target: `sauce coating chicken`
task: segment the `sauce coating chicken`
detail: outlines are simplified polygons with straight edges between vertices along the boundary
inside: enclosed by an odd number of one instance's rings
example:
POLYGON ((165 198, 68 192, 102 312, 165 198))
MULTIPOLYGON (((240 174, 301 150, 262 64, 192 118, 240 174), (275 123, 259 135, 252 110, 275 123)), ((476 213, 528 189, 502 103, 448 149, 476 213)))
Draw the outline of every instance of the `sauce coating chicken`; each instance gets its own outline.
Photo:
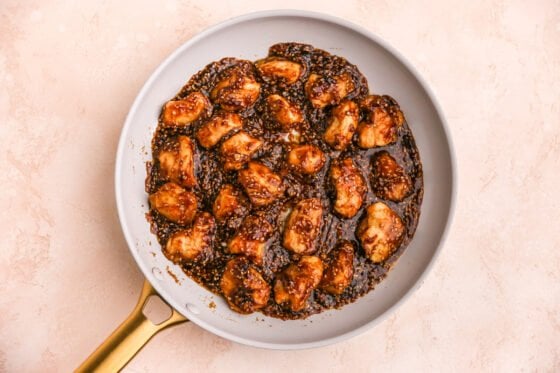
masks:
POLYGON ((247 201, 239 189, 230 184, 225 184, 220 190, 213 204, 213 213, 218 222, 222 222, 231 218, 236 218, 243 217, 248 212, 247 201))
POLYGON ((241 226, 228 245, 229 252, 233 254, 240 254, 245 256, 258 265, 262 265, 265 252, 266 241, 272 236, 273 230, 272 226, 264 217, 257 215, 251 215, 246 217, 241 226))
POLYGON ((270 168, 259 162, 251 161, 246 169, 239 171, 238 176, 238 181, 243 187, 251 202, 257 206, 265 206, 270 204, 280 197, 284 192, 285 188, 281 176, 273 172, 270 168))
POLYGON ((303 73, 303 68, 300 64, 283 58, 275 57, 271 57, 257 61, 255 64, 264 80, 281 81, 290 84, 297 82, 303 73))
POLYGON ((357 104, 351 101, 344 101, 334 108, 327 128, 324 134, 324 139, 334 150, 344 150, 351 142, 358 125, 359 117, 359 109, 357 104))
POLYGON ((282 128, 286 130, 291 128, 295 126, 299 123, 303 122, 303 115, 301 111, 297 106, 278 94, 275 94, 268 96, 266 100, 268 108, 274 119, 280 124, 282 128))
POLYGON ((197 131, 196 137, 202 147, 209 149, 214 146, 227 134, 234 130, 242 128, 243 124, 242 118, 238 114, 230 112, 220 112, 214 116, 197 131))
POLYGON ((380 263, 386 260, 400 244, 405 230, 405 227, 400 217, 389 207, 382 202, 378 202, 371 205, 367 208, 367 214, 358 226, 357 235, 364 250, 368 258, 375 263, 380 263))
POLYGON ((175 263, 179 263, 183 261, 196 261, 203 260, 211 255, 214 235, 216 226, 214 219, 211 214, 205 212, 197 214, 191 227, 174 233, 169 239, 166 244, 164 252, 167 257, 175 263))
POLYGON ((158 158, 161 177, 172 182, 179 184, 184 187, 189 188, 196 186, 197 182, 195 174, 195 167, 194 163, 195 159, 195 149, 192 140, 187 136, 178 136, 175 141, 171 141, 171 146, 166 150, 160 151, 158 158))
POLYGON ((367 189, 366 182, 360 171, 355 165, 351 158, 346 158, 341 161, 337 160, 333 161, 330 168, 330 180, 336 193, 334 204, 334 209, 337 214, 344 218, 351 218, 357 214, 363 203, 367 189))
POLYGON ((397 202, 401 201, 411 193, 413 188, 412 181, 405 171, 388 152, 383 151, 375 154, 373 161, 373 182, 372 184, 374 192, 378 197, 397 202))
POLYGON ((194 194, 184 189, 175 183, 169 182, 160 187, 157 191, 149 196, 149 202, 151 207, 166 218, 176 223, 183 225, 191 223, 195 216, 197 209, 197 200, 194 194))
POLYGON ((170 101, 165 104, 163 108, 162 119, 163 126, 172 127, 186 126, 200 118, 202 118, 210 116, 212 111, 212 105, 206 96, 200 92, 193 92, 185 98, 181 100, 170 101))
POLYGON ((342 294, 352 281, 354 270, 353 266, 354 254, 354 245, 349 241, 342 241, 337 246, 329 255, 329 260, 326 266, 320 286, 320 288, 332 294, 342 294))
POLYGON ((311 198, 299 201, 292 210, 286 222, 283 237, 283 246, 287 249, 297 254, 313 254, 316 250, 316 239, 319 234, 322 220, 323 208, 320 200, 316 198, 311 198))
POLYGON ((248 314, 256 311, 264 307, 267 303, 270 296, 270 285, 265 281, 260 273, 250 262, 246 257, 238 257, 228 261, 221 279, 220 284, 221 290, 230 307, 235 311, 244 314, 248 314))
POLYGON ((321 170, 325 163, 326 159, 324 153, 317 147, 313 145, 300 145, 292 148, 288 154, 287 160, 289 165, 296 171, 299 173, 309 175, 315 174, 321 170))
POLYGON ((398 131, 404 122, 404 117, 397 104, 387 96, 370 95, 360 102, 360 106, 366 113, 366 119, 358 125, 358 146, 365 149, 380 146, 385 146, 396 142, 398 137, 398 131))
POLYGON ((316 108, 323 108, 329 105, 337 104, 356 88, 350 75, 345 73, 333 78, 329 78, 316 74, 311 74, 308 79, 305 85, 305 92, 312 105, 316 108))
POLYGON ((220 105, 224 110, 231 111, 238 111, 245 110, 253 106, 259 97, 261 86, 256 80, 251 71, 251 63, 245 63, 228 69, 222 74, 223 78, 215 85, 210 94, 210 98, 216 103, 220 105))
POLYGON ((313 291, 319 284, 321 280, 323 272, 323 263, 317 256, 303 256, 298 262, 290 264, 282 273, 277 276, 274 285, 274 296, 275 302, 295 312, 302 311, 305 307, 308 299, 313 291))
POLYGON ((263 144, 261 140, 253 137, 244 131, 240 131, 222 143, 220 150, 224 165, 224 170, 239 170, 250 160, 254 153, 260 149, 263 144))

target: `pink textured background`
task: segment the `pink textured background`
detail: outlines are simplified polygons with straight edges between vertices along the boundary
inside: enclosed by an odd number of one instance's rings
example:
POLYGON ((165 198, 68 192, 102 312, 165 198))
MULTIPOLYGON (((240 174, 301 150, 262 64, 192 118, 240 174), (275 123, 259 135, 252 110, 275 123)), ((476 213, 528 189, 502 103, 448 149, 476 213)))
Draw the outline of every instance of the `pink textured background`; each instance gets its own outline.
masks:
POLYGON ((189 323, 158 334, 127 368, 129 372, 166 371, 270 371, 412 371, 560 371, 560 358, 560 84, 560 1, 429 1, 414 5, 405 1, 204 1, 144 1, 104 2, 4 1, 0 3, 0 361, 0 371, 67 371, 73 369, 121 322, 134 305, 143 280, 121 235, 113 194, 113 170, 117 140, 126 114, 138 90, 156 66, 179 45, 209 25, 252 10, 301 7, 341 16, 378 34, 406 55, 435 89, 448 116, 459 165, 459 195, 455 222, 440 259, 420 290, 394 314, 371 331, 339 345, 308 351, 284 352, 253 349, 223 340, 189 323))

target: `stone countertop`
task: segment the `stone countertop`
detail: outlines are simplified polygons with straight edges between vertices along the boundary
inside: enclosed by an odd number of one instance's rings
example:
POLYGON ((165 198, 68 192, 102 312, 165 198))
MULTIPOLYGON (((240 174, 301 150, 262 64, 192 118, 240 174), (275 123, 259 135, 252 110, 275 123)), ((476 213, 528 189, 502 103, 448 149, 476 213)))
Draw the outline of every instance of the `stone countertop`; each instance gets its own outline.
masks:
POLYGON ((361 336, 329 347, 292 352, 262 350, 231 343, 189 323, 166 330, 154 338, 125 369, 129 372, 168 371, 333 371, 560 371, 560 60, 560 3, 556 1, 431 1, 413 4, 403 1, 215 1, 178 1, 72 2, 7 0, 0 3, 0 267, 0 371, 68 371, 79 365, 126 316, 135 304, 143 279, 128 250, 119 226, 113 192, 113 169, 118 136, 129 107, 146 78, 168 54, 199 31, 218 22, 250 11, 289 7, 320 11, 350 20, 381 36, 405 55, 433 87, 447 115, 457 157, 459 187, 455 219, 441 256, 422 287, 390 317, 361 336))

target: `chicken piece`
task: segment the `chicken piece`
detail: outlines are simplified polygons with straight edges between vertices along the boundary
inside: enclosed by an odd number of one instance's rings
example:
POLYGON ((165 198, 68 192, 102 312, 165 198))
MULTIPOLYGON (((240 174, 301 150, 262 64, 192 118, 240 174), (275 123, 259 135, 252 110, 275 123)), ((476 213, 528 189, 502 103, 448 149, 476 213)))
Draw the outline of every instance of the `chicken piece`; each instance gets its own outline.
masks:
POLYGON ((163 125, 167 127, 186 126, 200 118, 211 116, 212 105, 206 96, 200 92, 193 92, 183 99, 174 101, 169 101, 164 105, 162 117, 163 125))
POLYGON ((346 158, 341 161, 337 160, 333 161, 330 168, 330 180, 336 193, 334 205, 334 209, 337 214, 344 218, 351 218, 357 214, 363 203, 367 188, 366 182, 360 171, 355 165, 351 158, 346 158))
POLYGON ((220 112, 203 125, 197 132, 196 137, 200 144, 205 148, 210 148, 214 146, 227 134, 234 130, 242 128, 243 124, 242 118, 238 114, 229 112, 220 112))
POLYGON ((373 161, 373 181, 372 186, 374 192, 378 197, 396 202, 400 202, 412 192, 413 188, 411 177, 406 172, 388 152, 383 151, 375 154, 373 161))
POLYGON ((203 260, 211 254, 216 226, 214 219, 210 213, 203 212, 196 215, 193 225, 189 228, 177 232, 170 236, 165 247, 164 253, 170 260, 177 264, 183 261, 198 261, 203 260))
POLYGON ((240 131, 222 143, 220 150, 223 162, 224 162, 224 169, 229 171, 241 169, 251 158, 253 154, 259 150, 263 144, 261 140, 253 137, 244 131, 240 131))
POLYGON ((321 280, 323 272, 323 263, 317 256, 303 256, 297 263, 293 263, 286 268, 282 273, 277 276, 274 285, 274 298, 276 303, 290 309, 291 311, 296 312, 303 310, 312 292, 319 284, 321 280))
POLYGON ((296 171, 302 174, 312 175, 320 171, 324 165, 326 160, 324 153, 317 147, 313 145, 299 145, 301 146, 296 146, 289 151, 287 158, 288 164, 296 171))
POLYGON ((342 241, 330 254, 330 260, 326 266, 320 286, 320 288, 332 294, 337 295, 342 294, 352 281, 354 271, 353 267, 354 251, 354 245, 349 241, 342 241))
POLYGON ((274 230, 272 226, 264 217, 257 215, 251 215, 246 218, 239 229, 229 243, 228 248, 229 252, 233 254, 240 254, 245 256, 258 265, 262 265, 264 257, 266 243, 271 236, 274 230))
POLYGON ((282 177, 272 171, 271 169, 259 162, 251 161, 246 169, 239 171, 238 178, 239 183, 243 186, 245 191, 252 203, 256 206, 265 206, 270 204, 283 195, 285 188, 282 177))
POLYGON ((160 175, 165 179, 178 184, 184 187, 189 188, 196 186, 197 184, 194 165, 195 151, 194 145, 191 139, 186 136, 178 136, 177 140, 172 142, 169 150, 162 150, 158 155, 160 175))
POLYGON ((267 97, 266 101, 269 109, 272 115, 277 122, 281 125, 284 130, 288 130, 293 127, 300 123, 304 121, 303 115, 301 111, 297 106, 278 94, 274 94, 267 97))
POLYGON ((229 305, 234 311, 244 314, 248 314, 256 311, 264 307, 268 302, 270 295, 270 286, 263 278, 259 272, 250 262, 247 258, 241 256, 233 259, 229 260, 225 267, 220 283, 221 290, 229 305))
POLYGON ((230 184, 225 184, 220 190, 213 204, 213 213, 218 222, 222 222, 233 217, 243 217, 248 211, 246 198, 240 190, 230 184))
POLYGON ((359 119, 359 108, 353 101, 344 101, 334 108, 327 128, 324 134, 324 139, 334 150, 343 150, 351 143, 353 135, 357 128, 359 119))
POLYGON ((227 69, 223 75, 223 79, 216 84, 210 93, 210 97, 213 101, 221 106, 224 110, 231 111, 239 111, 247 109, 254 105, 258 98, 260 93, 260 85, 249 71, 241 66, 238 66, 227 69))
POLYGON ((382 108, 385 112, 389 114, 395 125, 398 127, 402 126, 405 120, 404 115, 401 110, 397 102, 391 97, 387 95, 370 95, 360 101, 360 107, 368 114, 369 118, 368 122, 373 122, 372 118, 372 114, 374 114, 375 108, 382 108))
POLYGON ((306 95, 314 107, 320 109, 330 105, 336 104, 345 98, 348 94, 352 92, 355 88, 352 78, 348 73, 344 73, 334 78, 329 79, 323 76, 314 73, 309 76, 304 88, 306 95))
POLYGON ((312 198, 308 199, 304 199, 298 202, 291 212, 286 222, 283 237, 283 246, 287 249, 297 254, 313 254, 316 250, 316 239, 320 231, 323 209, 321 202, 318 198, 312 198))
POLYGON ((283 58, 275 57, 269 57, 265 59, 257 61, 255 64, 261 75, 265 79, 274 81, 278 80, 290 84, 297 82, 303 73, 303 66, 300 64, 283 58))
POLYGON ((191 223, 197 211, 197 200, 194 194, 182 188, 175 183, 169 182, 160 187, 157 192, 153 193, 149 197, 150 206, 156 210, 162 215, 173 222, 183 225, 191 223))
POLYGON ((382 202, 378 202, 371 205, 367 208, 367 214, 359 225, 356 234, 368 258, 375 263, 380 263, 386 260, 398 247, 402 241, 405 229, 404 225, 400 217, 392 209, 382 202))
POLYGON ((397 138, 397 126, 387 111, 380 107, 375 107, 368 121, 362 122, 358 125, 358 146, 365 149, 380 146, 384 146, 395 142, 397 138))

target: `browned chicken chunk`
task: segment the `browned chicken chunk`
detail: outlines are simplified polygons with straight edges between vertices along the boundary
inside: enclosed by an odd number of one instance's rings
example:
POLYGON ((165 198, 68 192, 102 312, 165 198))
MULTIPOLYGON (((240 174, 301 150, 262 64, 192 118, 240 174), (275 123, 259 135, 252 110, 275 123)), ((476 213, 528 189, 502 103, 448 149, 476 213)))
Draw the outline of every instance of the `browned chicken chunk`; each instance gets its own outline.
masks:
POLYGON ((275 302, 295 312, 301 311, 306 307, 306 303, 312 292, 319 284, 321 280, 323 272, 323 263, 317 256, 303 256, 299 261, 290 265, 280 274, 276 278, 274 286, 274 296, 275 302))
POLYGON ((196 186, 197 182, 195 174, 194 162, 195 156, 195 148, 191 139, 186 136, 178 136, 176 140, 171 142, 169 148, 160 152, 158 156, 160 173, 161 177, 175 183, 179 184, 184 187, 189 188, 196 186))
POLYGON ((229 252, 233 254, 240 254, 245 256, 258 265, 262 265, 264 257, 266 243, 273 233, 273 227, 264 217, 257 215, 251 215, 246 217, 241 226, 229 243, 228 248, 229 252))
POLYGON ((206 96, 200 92, 193 92, 183 99, 182 100, 170 101, 165 104, 163 109, 162 120, 163 124, 167 127, 186 126, 200 118, 211 116, 212 105, 206 96))
POLYGON ((169 182, 160 187, 157 192, 154 193, 149 196, 149 200, 151 207, 158 211, 161 215, 174 222, 183 225, 191 223, 197 211, 197 200, 194 194, 182 188, 175 183, 169 182))
POLYGON ((360 171, 355 165, 351 158, 346 158, 341 161, 337 160, 333 161, 330 168, 330 180, 336 193, 334 208, 335 212, 342 217, 347 218, 351 218, 356 215, 362 205, 367 189, 366 182, 360 171))
POLYGON ((246 257, 238 257, 230 260, 226 265, 220 284, 221 290, 229 305, 234 311, 244 314, 248 314, 256 311, 264 307, 267 303, 270 296, 270 286, 263 278, 259 272, 250 262, 246 257))
POLYGON ((276 81, 282 81, 288 84, 292 84, 298 81, 298 80, 303 73, 303 67, 298 63, 285 59, 277 57, 271 57, 257 61, 255 64, 261 75, 265 79, 276 81))
POLYGON ((326 160, 324 153, 317 147, 313 145, 299 145, 301 146, 296 146, 289 151, 287 158, 288 164, 296 171, 302 174, 312 175, 320 171, 324 165, 326 160))
POLYGON ((412 181, 410 177, 406 172, 388 152, 383 151, 376 154, 373 160, 373 182, 372 186, 375 194, 380 198, 397 202, 401 201, 409 195, 413 189, 412 181))
POLYGON ((238 170, 242 168, 261 147, 264 143, 259 139, 253 137, 244 131, 240 131, 222 143, 220 150, 225 170, 238 170))
POLYGON ((359 110, 358 105, 351 101, 344 101, 334 108, 327 128, 324 134, 324 139, 334 150, 344 150, 351 142, 358 125, 359 117, 359 110))
POLYGON ((248 211, 247 202, 246 198, 239 189, 230 184, 225 184, 220 190, 213 204, 213 213, 218 222, 222 222, 230 218, 235 217, 235 218, 244 216, 248 211))
POLYGON ((301 110, 297 106, 278 94, 274 94, 267 97, 266 101, 270 112, 275 120, 280 124, 283 129, 287 130, 295 126, 299 123, 303 122, 304 119, 301 110))
POLYGON ((326 266, 320 286, 324 290, 334 295, 342 294, 352 281, 354 271, 353 267, 354 251, 354 245, 348 241, 342 241, 329 255, 329 260, 326 266))
POLYGON ((322 219, 323 208, 321 202, 318 198, 311 198, 309 199, 304 199, 298 202, 291 212, 286 222, 283 237, 283 246, 287 249, 298 254, 313 254, 316 250, 316 240, 320 230, 322 219))
POLYGON ((346 73, 338 76, 333 79, 329 79, 323 76, 316 74, 311 74, 308 79, 305 85, 305 93, 315 108, 323 108, 328 105, 337 104, 356 88, 350 75, 346 73))
POLYGON ((179 263, 183 261, 197 261, 202 260, 211 255, 214 235, 216 226, 214 219, 211 214, 205 212, 197 214, 191 227, 177 232, 170 236, 165 247, 164 251, 167 257, 175 263, 179 263))
POLYGON ((223 75, 223 79, 216 84, 210 93, 210 97, 213 101, 221 106, 224 110, 231 111, 238 111, 247 109, 254 105, 258 98, 260 93, 260 85, 248 69, 241 66, 238 66, 227 69, 223 75))
POLYGON ((359 225, 356 233, 365 252, 367 257, 374 263, 380 263, 386 260, 395 249, 400 245, 405 229, 404 225, 401 219, 392 209, 382 202, 378 202, 371 205, 367 208, 367 214, 359 225))
POLYGON ((229 112, 220 112, 214 116, 197 131, 196 138, 203 147, 208 149, 214 146, 227 134, 234 130, 242 128, 243 124, 242 118, 238 114, 229 112))
POLYGON ((397 126, 389 114, 382 108, 376 106, 368 121, 362 122, 358 125, 358 146, 365 149, 380 146, 384 146, 395 142, 397 138, 397 126))
POLYGON ((251 161, 246 169, 239 171, 238 178, 239 182, 244 188, 252 203, 257 206, 265 206, 270 204, 283 195, 285 188, 281 177, 266 166, 259 162, 251 161))

